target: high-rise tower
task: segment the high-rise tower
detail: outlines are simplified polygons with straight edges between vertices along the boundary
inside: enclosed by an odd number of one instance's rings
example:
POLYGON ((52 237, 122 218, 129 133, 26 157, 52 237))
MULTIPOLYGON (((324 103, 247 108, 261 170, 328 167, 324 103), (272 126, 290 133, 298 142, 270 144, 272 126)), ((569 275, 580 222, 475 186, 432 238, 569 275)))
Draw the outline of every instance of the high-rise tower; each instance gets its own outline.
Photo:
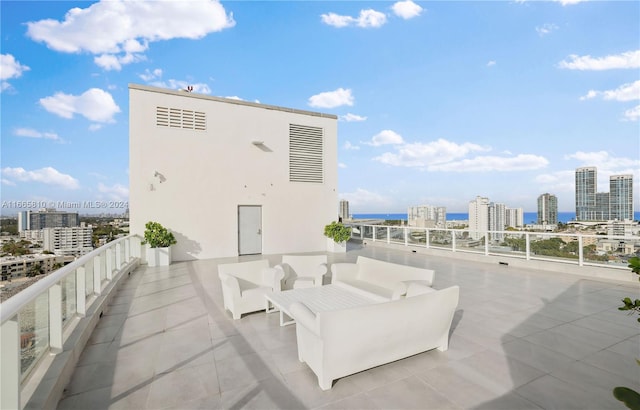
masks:
POLYGON ((612 175, 610 178, 610 191, 609 195, 610 203, 610 219, 623 220, 628 219, 633 221, 633 176, 629 174, 627 175, 612 175))
POLYGON ((582 167, 575 170, 575 194, 576 216, 576 220, 581 221, 587 221, 595 219, 594 213, 596 205, 597 169, 594 167, 582 167))
POLYGON ((544 193, 538 197, 537 202, 537 223, 543 225, 556 225, 558 222, 558 207, 557 198, 554 194, 544 193))

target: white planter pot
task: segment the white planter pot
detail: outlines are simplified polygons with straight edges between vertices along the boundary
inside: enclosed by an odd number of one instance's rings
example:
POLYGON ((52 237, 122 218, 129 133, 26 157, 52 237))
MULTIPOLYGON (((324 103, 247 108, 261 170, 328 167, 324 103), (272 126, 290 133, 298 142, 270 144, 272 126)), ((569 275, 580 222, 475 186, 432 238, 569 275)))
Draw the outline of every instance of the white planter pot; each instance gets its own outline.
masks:
POLYGON ((333 239, 327 238, 327 250, 328 252, 339 253, 346 253, 346 242, 336 243, 333 239))
POLYGON ((171 247, 157 248, 151 248, 147 246, 146 253, 146 257, 148 266, 167 266, 171 264, 171 247))

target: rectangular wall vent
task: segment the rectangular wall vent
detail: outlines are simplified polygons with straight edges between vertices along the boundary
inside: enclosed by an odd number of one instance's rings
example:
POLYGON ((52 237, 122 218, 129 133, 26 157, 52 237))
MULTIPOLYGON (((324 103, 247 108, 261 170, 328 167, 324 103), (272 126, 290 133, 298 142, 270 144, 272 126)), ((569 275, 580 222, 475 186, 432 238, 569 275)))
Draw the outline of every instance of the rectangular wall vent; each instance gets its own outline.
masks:
POLYGON ((206 129, 206 115, 204 112, 157 106, 156 109, 156 125, 158 126, 176 128, 189 129, 205 131, 206 129))
POLYGON ((323 128, 302 125, 290 124, 289 129, 289 160, 290 182, 323 183, 324 179, 324 132, 323 128))

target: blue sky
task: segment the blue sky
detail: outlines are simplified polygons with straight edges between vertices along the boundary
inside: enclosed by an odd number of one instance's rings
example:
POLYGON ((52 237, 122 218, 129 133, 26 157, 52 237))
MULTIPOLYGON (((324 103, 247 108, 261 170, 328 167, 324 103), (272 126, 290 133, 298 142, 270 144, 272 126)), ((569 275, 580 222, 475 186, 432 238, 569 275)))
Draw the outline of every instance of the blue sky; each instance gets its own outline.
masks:
POLYGON ((3 214, 10 214, 24 206, 13 201, 33 201, 40 203, 104 201, 102 212, 120 212, 108 207, 109 201, 128 200, 128 83, 177 88, 193 85, 196 92, 338 115, 339 198, 349 199, 353 213, 402 212, 414 205, 446 206, 449 212, 466 212, 468 202, 478 196, 535 212, 537 196, 548 191, 558 196, 560 211, 574 211, 574 170, 582 166, 598 166, 599 191, 608 191, 608 177, 614 174, 634 174, 634 210, 640 210, 640 2, 550 1, 428 2, 204 1, 109 1, 105 2, 1 1, 1 167, 3 214))

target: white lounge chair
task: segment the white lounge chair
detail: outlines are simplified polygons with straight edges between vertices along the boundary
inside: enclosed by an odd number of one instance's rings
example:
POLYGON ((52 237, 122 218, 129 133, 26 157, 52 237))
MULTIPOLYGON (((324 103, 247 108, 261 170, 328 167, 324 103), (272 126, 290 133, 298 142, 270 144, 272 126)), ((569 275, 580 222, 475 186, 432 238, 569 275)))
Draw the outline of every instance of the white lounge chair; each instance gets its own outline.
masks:
POLYGON ((327 255, 283 255, 281 264, 277 266, 281 267, 285 275, 282 288, 286 290, 290 289, 317 286, 322 286, 324 275, 328 272, 327 263, 327 255))
POLYGON ((270 268, 267 259, 254 261, 226 264, 222 264, 218 266, 219 277, 221 281, 224 304, 224 308, 232 313, 233 319, 240 319, 242 314, 266 309, 266 300, 264 295, 267 293, 281 290, 281 282, 284 277, 284 272, 280 267, 270 268))

